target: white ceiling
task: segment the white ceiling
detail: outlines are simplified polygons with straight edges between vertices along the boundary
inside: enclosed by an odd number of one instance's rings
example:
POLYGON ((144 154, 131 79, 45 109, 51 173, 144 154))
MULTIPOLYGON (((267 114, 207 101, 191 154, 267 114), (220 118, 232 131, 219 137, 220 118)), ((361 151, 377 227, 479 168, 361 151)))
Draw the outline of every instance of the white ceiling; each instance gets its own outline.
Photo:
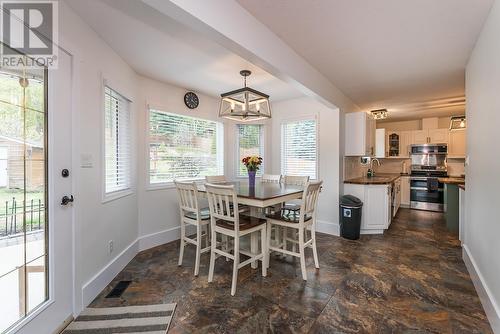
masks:
POLYGON ((213 96, 242 87, 244 79, 238 74, 241 69, 250 69, 253 73, 248 79, 248 86, 270 95, 270 101, 276 101, 301 96, 299 92, 290 85, 278 79, 224 48, 137 0, 67 0, 71 7, 138 73, 157 80, 171 83, 192 90, 213 96))
POLYGON ((266 25, 363 109, 389 108, 391 118, 398 119, 418 118, 422 115, 431 116, 442 116, 463 113, 464 105, 425 107, 431 102, 445 98, 455 98, 464 96, 464 70, 471 51, 492 4, 493 0, 289 0, 236 0, 260 21, 266 25))

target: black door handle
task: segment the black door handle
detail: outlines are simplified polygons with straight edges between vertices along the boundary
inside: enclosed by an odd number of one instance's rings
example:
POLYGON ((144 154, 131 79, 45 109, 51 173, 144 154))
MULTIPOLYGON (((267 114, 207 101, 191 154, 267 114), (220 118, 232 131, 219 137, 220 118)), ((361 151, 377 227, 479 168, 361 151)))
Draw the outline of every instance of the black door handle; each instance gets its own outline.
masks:
POLYGON ((61 205, 65 205, 64 206, 74 202, 74 198, 73 195, 70 195, 70 197, 66 196, 63 196, 62 200, 61 201, 61 205))

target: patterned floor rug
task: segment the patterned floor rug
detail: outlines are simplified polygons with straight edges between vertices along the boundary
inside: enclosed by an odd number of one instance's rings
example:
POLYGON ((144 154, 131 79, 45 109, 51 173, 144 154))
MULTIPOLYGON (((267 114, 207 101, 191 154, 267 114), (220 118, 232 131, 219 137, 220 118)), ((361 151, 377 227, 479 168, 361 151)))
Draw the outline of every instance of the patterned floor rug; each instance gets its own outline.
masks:
POLYGON ((100 308, 86 308, 63 332, 63 334, 123 334, 127 333, 154 334, 165 334, 167 332, 175 310, 176 304, 166 304, 135 306, 100 308))

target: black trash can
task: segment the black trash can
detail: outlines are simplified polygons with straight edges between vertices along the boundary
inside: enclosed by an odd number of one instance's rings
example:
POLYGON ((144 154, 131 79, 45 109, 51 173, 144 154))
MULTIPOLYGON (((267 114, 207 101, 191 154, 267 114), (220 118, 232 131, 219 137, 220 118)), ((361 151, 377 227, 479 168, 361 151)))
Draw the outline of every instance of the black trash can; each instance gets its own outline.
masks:
POLYGON ((340 234, 343 238, 354 240, 359 239, 360 233, 360 229, 362 212, 362 208, 363 204, 361 200, 354 196, 350 195, 345 195, 340 198, 340 234))

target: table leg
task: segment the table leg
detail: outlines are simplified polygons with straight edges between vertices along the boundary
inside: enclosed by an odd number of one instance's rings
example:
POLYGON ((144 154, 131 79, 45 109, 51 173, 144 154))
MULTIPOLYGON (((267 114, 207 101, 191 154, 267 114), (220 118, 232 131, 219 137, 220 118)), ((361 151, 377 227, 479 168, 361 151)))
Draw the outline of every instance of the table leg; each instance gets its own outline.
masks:
MULTIPOLYGON (((258 233, 256 232, 252 233, 251 234, 251 250, 252 256, 255 256, 258 252, 258 233)), ((251 268, 255 269, 258 267, 258 263, 259 262, 255 261, 251 263, 251 268)))

